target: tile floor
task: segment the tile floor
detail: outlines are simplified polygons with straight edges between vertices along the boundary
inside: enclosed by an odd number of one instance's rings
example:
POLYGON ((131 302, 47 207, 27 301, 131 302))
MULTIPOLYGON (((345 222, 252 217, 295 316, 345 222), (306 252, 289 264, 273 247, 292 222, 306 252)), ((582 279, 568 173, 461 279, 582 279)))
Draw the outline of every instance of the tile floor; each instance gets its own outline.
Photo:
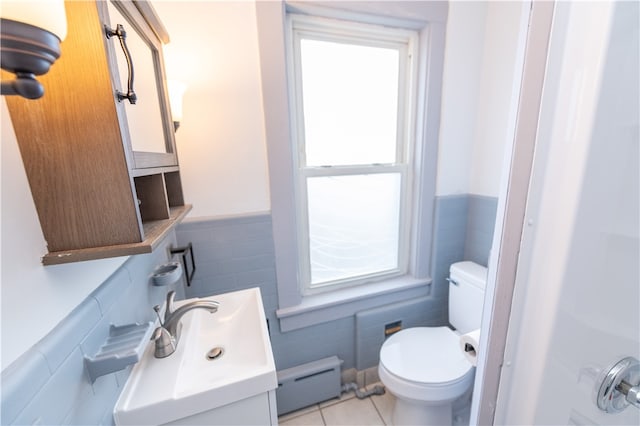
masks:
MULTIPOLYGON (((307 407, 297 411, 279 417, 279 425, 284 426, 335 426, 344 425, 353 426, 358 425, 365 426, 383 426, 391 424, 391 412, 395 397, 388 392, 382 395, 374 395, 362 400, 355 397, 355 392, 348 392, 337 398, 307 407)), ((374 386, 370 385, 367 389, 374 386)))
MULTIPOLYGON (((284 426, 380 426, 391 425, 391 416, 395 397, 387 391, 382 395, 374 395, 362 400, 355 397, 355 392, 344 393, 341 397, 310 406, 302 409, 279 417, 279 425, 284 426)), ((469 425, 470 403, 463 404, 454 411, 454 426, 469 425)), ((369 389, 381 383, 377 383, 365 387, 369 389)))

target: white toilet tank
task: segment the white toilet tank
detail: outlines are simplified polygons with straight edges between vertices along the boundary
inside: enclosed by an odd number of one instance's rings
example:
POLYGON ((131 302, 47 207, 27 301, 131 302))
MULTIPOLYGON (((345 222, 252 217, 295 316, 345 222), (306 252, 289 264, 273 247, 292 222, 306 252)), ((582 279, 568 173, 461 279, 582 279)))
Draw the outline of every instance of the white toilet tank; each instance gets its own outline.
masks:
POLYGON ((449 303, 449 322, 459 333, 464 334, 479 328, 481 323, 487 274, 487 268, 470 261, 464 261, 452 264, 450 268, 449 303))

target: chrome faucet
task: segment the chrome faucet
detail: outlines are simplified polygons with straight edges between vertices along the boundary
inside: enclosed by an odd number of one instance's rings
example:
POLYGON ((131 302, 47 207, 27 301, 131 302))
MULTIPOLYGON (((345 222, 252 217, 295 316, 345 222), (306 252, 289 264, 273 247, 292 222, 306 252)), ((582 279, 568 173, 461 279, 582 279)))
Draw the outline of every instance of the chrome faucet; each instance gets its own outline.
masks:
MULTIPOLYGON (((163 358, 168 356, 175 352, 180 337, 182 325, 181 318, 188 312, 195 309, 203 309, 207 310, 211 313, 217 312, 219 305, 217 301, 203 300, 195 300, 185 304, 174 310, 173 305, 175 295, 175 291, 171 291, 167 294, 164 320, 155 331, 152 338, 155 342, 155 358, 163 358)), ((159 315, 160 306, 156 305, 154 309, 159 315)))

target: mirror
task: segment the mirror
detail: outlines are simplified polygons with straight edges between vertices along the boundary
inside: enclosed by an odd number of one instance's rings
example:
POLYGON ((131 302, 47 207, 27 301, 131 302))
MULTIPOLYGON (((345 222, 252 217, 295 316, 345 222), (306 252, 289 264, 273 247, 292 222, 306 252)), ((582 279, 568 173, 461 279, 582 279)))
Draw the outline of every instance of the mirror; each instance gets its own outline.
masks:
MULTIPOLYGON (((119 2, 107 1, 107 22, 110 28, 116 29, 119 24, 123 25, 126 32, 126 45, 133 68, 133 89, 136 95, 135 104, 126 99, 119 102, 118 109, 124 109, 128 131, 129 145, 133 153, 134 169, 177 165, 172 121, 170 117, 160 42, 136 6, 134 2, 119 2)), ((109 43, 113 49, 117 72, 113 72, 116 90, 126 94, 129 75, 127 58, 118 38, 114 37, 109 43)))

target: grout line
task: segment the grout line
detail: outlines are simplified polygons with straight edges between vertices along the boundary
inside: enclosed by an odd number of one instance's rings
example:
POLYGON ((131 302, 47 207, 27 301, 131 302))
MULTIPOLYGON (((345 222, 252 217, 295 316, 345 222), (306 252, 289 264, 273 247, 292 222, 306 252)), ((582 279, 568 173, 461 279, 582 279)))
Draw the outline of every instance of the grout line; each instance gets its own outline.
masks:
POLYGON ((325 426, 327 426, 326 420, 325 420, 323 412, 323 409, 319 407, 319 410, 323 424, 325 426))
POLYGON ((369 397, 369 398, 381 420, 384 425, 387 425, 386 421, 385 421, 384 417, 371 397, 369 397))
POLYGON ((372 406, 373 404, 374 409, 379 417, 379 421, 380 420, 382 424, 386 425, 386 423, 383 417, 378 409, 371 396, 367 397, 367 398, 370 402, 372 406))
POLYGON ((298 410, 284 414, 284 415, 278 417, 278 423, 288 421, 292 419, 297 418, 304 415, 320 410, 319 404, 313 404, 317 408, 313 409, 310 409, 311 406, 304 407, 298 410))

